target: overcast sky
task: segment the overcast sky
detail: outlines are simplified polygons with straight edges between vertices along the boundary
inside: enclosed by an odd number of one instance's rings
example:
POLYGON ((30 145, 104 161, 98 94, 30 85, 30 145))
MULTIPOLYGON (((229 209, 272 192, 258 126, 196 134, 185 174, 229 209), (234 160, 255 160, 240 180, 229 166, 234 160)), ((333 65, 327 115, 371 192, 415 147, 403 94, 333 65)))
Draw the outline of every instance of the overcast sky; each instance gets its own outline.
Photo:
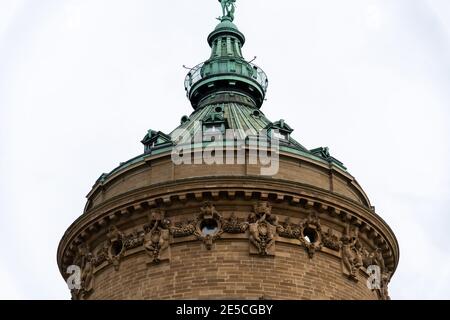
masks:
MULTIPOLYGON (((143 147, 139 142, 150 128, 168 133, 178 125, 181 117, 192 112, 184 91, 183 82, 186 72, 181 65, 193 66, 210 57, 206 37, 216 24, 221 11, 217 0, 38 0, 0 0, 0 272, 0 299, 69 299, 70 294, 57 269, 56 258, 57 245, 67 227, 82 213, 86 195, 100 174, 143 152, 143 147)), ((450 226, 450 128, 450 0, 238 0, 235 22, 248 39, 243 52, 248 60, 258 55, 256 62, 268 73, 270 84, 267 100, 262 109, 272 122, 282 118, 295 130, 293 136, 309 149, 329 145, 332 154, 346 165, 366 191, 377 211, 393 229, 401 246, 400 264, 390 286, 391 298, 450 298, 450 248, 448 241, 450 226)))

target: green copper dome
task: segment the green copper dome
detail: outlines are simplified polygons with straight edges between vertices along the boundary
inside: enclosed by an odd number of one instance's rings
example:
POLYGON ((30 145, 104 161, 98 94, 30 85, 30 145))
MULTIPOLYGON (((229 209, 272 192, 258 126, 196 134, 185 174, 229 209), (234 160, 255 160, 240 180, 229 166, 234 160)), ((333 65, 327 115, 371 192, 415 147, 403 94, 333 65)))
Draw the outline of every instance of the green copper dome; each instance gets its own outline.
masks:
MULTIPOLYGON (((260 109, 264 101, 268 85, 267 77, 263 70, 252 63, 243 59, 242 48, 245 42, 245 37, 233 23, 234 11, 224 12, 224 16, 219 18, 220 22, 208 37, 208 42, 211 48, 211 54, 208 60, 191 69, 185 79, 185 88, 194 110, 190 116, 182 116, 180 125, 169 134, 150 129, 141 142, 145 146, 144 154, 123 163, 109 174, 102 175, 99 179, 100 182, 110 175, 138 162, 150 156, 172 152, 175 145, 195 144, 192 138, 199 134, 211 131, 215 133, 220 132, 225 136, 224 144, 234 143, 234 139, 229 141, 225 134, 228 129, 255 135, 264 130, 270 135, 278 140, 281 151, 299 155, 330 164, 346 170, 342 163, 330 155, 328 148, 317 148, 309 151, 292 137, 293 129, 283 120, 273 122, 266 118, 264 114, 260 109), (176 133, 183 130, 183 136, 179 137, 176 133)), ((210 142, 201 142, 202 145, 210 142)))
POLYGON ((214 31, 208 36, 208 42, 211 47, 212 45, 214 40, 219 33, 221 35, 228 34, 235 37, 240 40, 241 47, 242 46, 243 46, 245 42, 245 38, 244 34, 240 32, 235 24, 229 20, 224 20, 220 22, 216 27, 214 31))
POLYGON ((238 30, 235 24, 229 20, 228 19, 224 19, 223 21, 216 26, 215 30, 224 29, 231 29, 238 30))

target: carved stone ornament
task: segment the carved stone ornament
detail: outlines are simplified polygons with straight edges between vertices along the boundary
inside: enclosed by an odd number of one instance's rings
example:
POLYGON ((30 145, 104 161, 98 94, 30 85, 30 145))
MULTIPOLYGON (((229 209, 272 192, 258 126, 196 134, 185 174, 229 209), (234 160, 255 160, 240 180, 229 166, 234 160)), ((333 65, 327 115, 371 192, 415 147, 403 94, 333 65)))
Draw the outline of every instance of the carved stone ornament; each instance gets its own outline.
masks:
POLYGON ((316 212, 311 212, 305 220, 301 224, 301 235, 299 239, 303 246, 305 247, 309 257, 311 260, 316 252, 316 251, 321 250, 323 245, 322 240, 322 230, 321 226, 320 221, 316 212))
POLYGON ((275 226, 279 225, 278 221, 278 217, 274 215, 272 215, 272 207, 269 203, 265 201, 262 201, 257 203, 253 205, 254 212, 255 214, 258 219, 262 219, 275 226))
POLYGON ((381 300, 391 300, 391 299, 388 292, 388 285, 390 281, 392 274, 391 272, 383 272, 381 278, 381 283, 380 288, 378 291, 381 300))
POLYGON ((381 300, 390 300, 388 289, 388 285, 390 281, 391 275, 392 277, 392 272, 388 271, 385 265, 384 259, 381 248, 376 248, 371 254, 367 250, 363 249, 363 263, 365 267, 372 265, 377 265, 380 269, 381 279, 380 284, 380 288, 376 290, 381 300))
POLYGON ((135 229, 131 233, 126 235, 124 239, 124 245, 126 250, 129 250, 142 246, 144 242, 145 231, 139 231, 135 229))
POLYGON ((95 257, 94 265, 95 267, 99 267, 101 265, 106 261, 108 261, 109 244, 106 240, 102 245, 97 251, 95 257))
POLYGON ((213 246, 214 241, 220 238, 224 231, 222 227, 223 223, 223 219, 221 214, 217 211, 213 204, 209 202, 205 202, 200 210, 201 211, 196 220, 196 226, 194 234, 198 240, 203 242, 207 250, 211 250, 213 246))
POLYGON ((328 228, 327 232, 322 235, 322 240, 324 247, 325 247, 334 251, 339 251, 340 249, 340 244, 338 236, 334 234, 332 229, 330 228, 328 228))
POLYGON ((371 264, 377 265, 379 266, 382 273, 386 273, 386 269, 383 256, 382 254, 382 250, 380 248, 376 248, 369 256, 370 260, 371 260, 371 264))
POLYGON ((94 284, 94 257, 89 248, 88 244, 81 244, 78 248, 78 259, 77 261, 81 270, 80 279, 80 285, 79 290, 75 288, 71 290, 72 298, 73 300, 84 299, 86 295, 90 294, 93 290, 94 284))
POLYGON ((234 234, 244 233, 248 228, 248 223, 244 222, 246 221, 242 221, 234 214, 236 213, 232 213, 228 219, 224 221, 223 226, 222 228, 225 233, 234 234))
POLYGON ((116 226, 111 226, 107 234, 107 240, 105 244, 105 249, 107 248, 108 253, 106 259, 113 265, 115 270, 118 271, 120 267, 120 263, 125 253, 124 236, 122 232, 120 232, 116 226))
POLYGON ((194 234, 196 230, 195 221, 181 221, 183 222, 178 222, 173 226, 170 227, 170 232, 173 236, 175 238, 187 237, 192 235, 194 234))
POLYGON ((92 253, 87 253, 89 254, 85 257, 85 261, 81 272, 81 286, 83 291, 83 295, 87 294, 92 292, 94 284, 94 276, 93 274, 94 270, 93 261, 93 257, 92 253))
POLYGON ((168 221, 165 220, 165 212, 160 209, 153 209, 148 217, 149 223, 144 226, 144 234, 143 245, 145 250, 149 257, 149 263, 159 263, 164 260, 169 260, 170 256, 169 236, 168 221))
POLYGON ((343 272, 349 276, 349 278, 355 281, 358 281, 357 275, 359 270, 363 267, 363 248, 359 240, 358 233, 358 229, 354 229, 353 234, 351 234, 349 225, 347 225, 345 234, 342 235, 341 240, 341 252, 342 258, 343 272))
POLYGON ((289 217, 286 217, 285 221, 277 227, 277 231, 279 236, 286 238, 294 239, 298 239, 301 235, 301 231, 299 226, 291 223, 289 217))
POLYGON ((249 228, 250 254, 256 254, 262 256, 275 256, 275 237, 279 219, 271 214, 271 206, 266 202, 260 202, 254 205, 254 212, 249 215, 248 220, 249 228))

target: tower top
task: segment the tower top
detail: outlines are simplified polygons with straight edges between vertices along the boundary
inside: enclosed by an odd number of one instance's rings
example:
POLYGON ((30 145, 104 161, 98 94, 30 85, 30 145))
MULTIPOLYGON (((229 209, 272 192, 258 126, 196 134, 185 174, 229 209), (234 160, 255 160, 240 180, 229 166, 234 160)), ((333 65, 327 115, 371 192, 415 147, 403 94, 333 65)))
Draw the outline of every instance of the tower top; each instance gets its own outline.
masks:
POLYGON ((245 60, 242 53, 242 48, 245 42, 245 35, 241 33, 233 22, 234 18, 236 0, 219 0, 222 7, 222 16, 217 18, 220 22, 216 27, 209 35, 207 40, 212 50, 210 58, 204 62, 191 69, 185 80, 185 88, 188 97, 194 109, 199 109, 204 106, 204 102, 209 98, 231 93, 249 101, 256 108, 260 108, 264 101, 268 85, 268 80, 266 75, 262 69, 250 62, 245 60))

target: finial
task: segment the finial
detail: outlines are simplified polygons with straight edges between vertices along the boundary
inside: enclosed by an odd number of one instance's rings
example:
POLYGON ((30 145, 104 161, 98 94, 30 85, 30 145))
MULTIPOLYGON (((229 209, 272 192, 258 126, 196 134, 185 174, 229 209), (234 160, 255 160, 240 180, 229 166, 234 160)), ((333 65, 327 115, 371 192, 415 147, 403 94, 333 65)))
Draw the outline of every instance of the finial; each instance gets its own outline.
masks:
POLYGON ((233 22, 234 18, 234 14, 236 5, 235 4, 236 0, 217 0, 221 3, 222 9, 222 17, 216 18, 221 21, 225 21, 227 20, 233 22))

